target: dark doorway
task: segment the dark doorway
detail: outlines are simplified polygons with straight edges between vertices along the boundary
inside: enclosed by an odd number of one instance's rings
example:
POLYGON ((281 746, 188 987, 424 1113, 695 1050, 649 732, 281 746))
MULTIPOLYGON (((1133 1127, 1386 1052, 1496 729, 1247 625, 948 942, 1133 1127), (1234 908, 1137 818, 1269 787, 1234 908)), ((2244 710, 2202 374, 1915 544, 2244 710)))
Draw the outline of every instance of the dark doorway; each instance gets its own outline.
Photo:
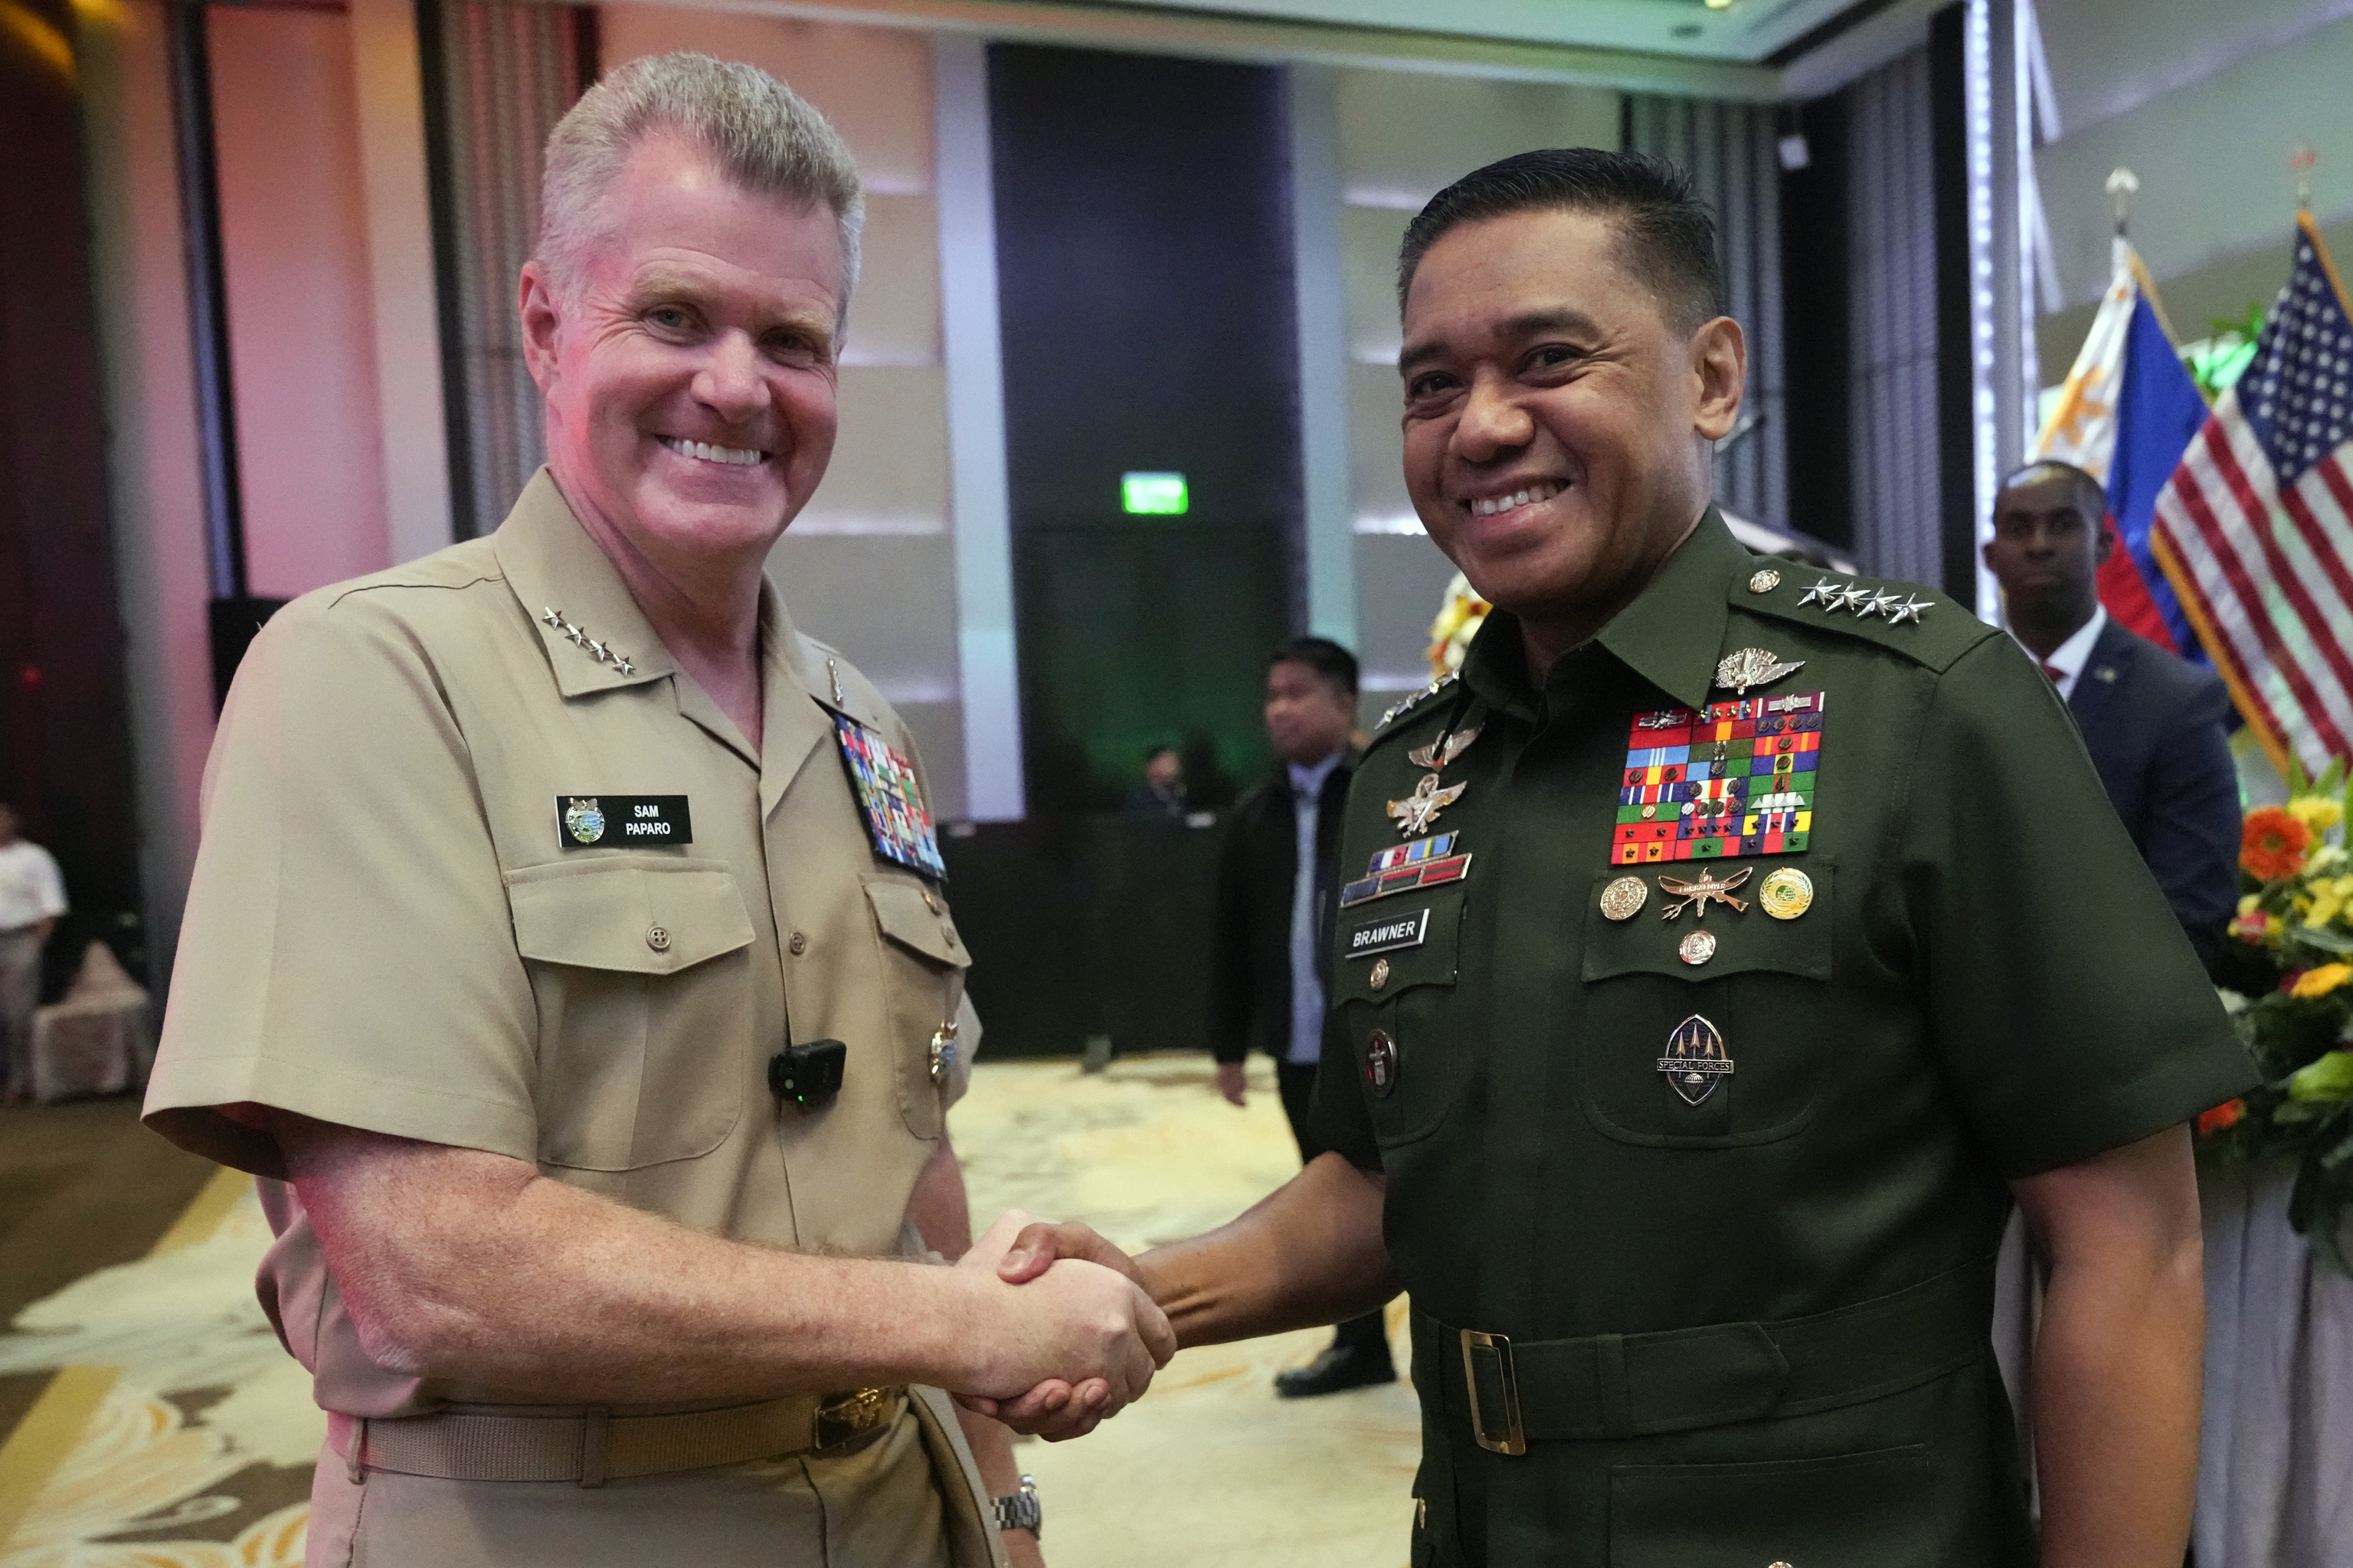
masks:
POLYGON ((1263 655, 1295 621, 1294 546, 1302 524, 1286 134, 1282 74, 1273 69, 1054 48, 997 46, 988 55, 1008 448, 1029 809, 1045 814, 1115 807, 1154 744, 1187 745, 1192 785, 1209 805, 1267 764, 1259 711, 1263 655), (1184 474, 1188 507, 1181 515, 1124 512, 1123 475, 1134 471, 1184 474))
POLYGON ((67 0, 23 0, 17 31, 0 37, 0 210, 10 217, 0 228, 0 797, 17 804, 26 835, 58 858, 74 909, 49 947, 50 991, 93 936, 112 940, 135 975, 145 966, 139 933, 132 781, 126 727, 122 635, 116 604, 94 317, 83 196, 80 110, 69 45, 75 27, 67 0))

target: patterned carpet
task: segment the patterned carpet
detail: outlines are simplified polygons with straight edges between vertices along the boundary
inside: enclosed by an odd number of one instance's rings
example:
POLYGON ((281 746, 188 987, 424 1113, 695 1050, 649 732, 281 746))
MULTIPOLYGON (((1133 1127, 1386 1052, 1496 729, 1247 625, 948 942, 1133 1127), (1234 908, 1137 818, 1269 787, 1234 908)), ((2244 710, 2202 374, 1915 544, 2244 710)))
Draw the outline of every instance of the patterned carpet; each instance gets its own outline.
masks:
MULTIPOLYGON (((212 1181, 145 1257, 93 1271, 22 1308, 0 1340, 0 1375, 54 1374, 0 1449, 0 1568, 268 1568, 301 1563, 310 1469, 325 1427, 301 1370, 283 1354, 253 1298, 251 1275, 269 1235, 247 1181, 226 1171, 212 1181)), ((1183 1352, 1136 1407, 1081 1443, 1022 1446, 1020 1457, 1039 1480, 1052 1563, 1149 1568, 1214 1562, 1240 1568, 1387 1568, 1403 1562, 1418 1429, 1413 1396, 1404 1383, 1293 1404, 1272 1398, 1272 1373, 1309 1359, 1326 1339, 1321 1331, 1183 1352)), ((1093 1076, 1065 1062, 981 1063, 971 1095, 952 1118, 978 1227, 1007 1207, 1088 1220, 1121 1245, 1141 1246, 1221 1224, 1290 1175, 1297 1163, 1264 1063, 1255 1068, 1250 1107, 1239 1112, 1217 1098, 1202 1057, 1129 1058, 1093 1076)))

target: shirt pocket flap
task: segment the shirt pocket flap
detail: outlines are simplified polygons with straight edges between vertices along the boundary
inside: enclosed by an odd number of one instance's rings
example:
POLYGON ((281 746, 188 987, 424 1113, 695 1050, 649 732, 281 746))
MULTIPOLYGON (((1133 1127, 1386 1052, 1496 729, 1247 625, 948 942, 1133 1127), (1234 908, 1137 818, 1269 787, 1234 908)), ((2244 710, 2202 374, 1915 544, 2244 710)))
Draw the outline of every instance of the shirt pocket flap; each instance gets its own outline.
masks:
POLYGON ((723 862, 666 861, 655 866, 607 861, 586 865, 527 868, 506 875, 518 950, 524 959, 589 969, 670 975, 749 945, 754 934, 733 877, 723 862))
POLYGON ((867 879, 865 888, 882 935, 919 956, 945 966, 964 967, 969 962, 944 902, 930 890, 913 882, 892 878, 867 879))
POLYGON ((1334 1001, 1380 1001, 1418 986, 1455 984, 1463 900, 1460 892, 1393 895, 1371 905, 1341 911, 1336 928, 1337 971, 1333 980, 1334 1001))
MULTIPOLYGON (((1797 914, 1780 919, 1767 912, 1766 881, 1785 865, 1756 862, 1756 874, 1731 894, 1747 906, 1739 912, 1715 899, 1666 921, 1662 915, 1680 899, 1657 885, 1661 875, 1689 884, 1708 874, 1720 880, 1740 869, 1715 860, 1641 868, 1613 867, 1596 875, 1588 899, 1588 930, 1581 972, 1588 982, 1633 973, 1662 974, 1696 981, 1750 972, 1768 972, 1828 981, 1832 972, 1832 867, 1825 856, 1808 855, 1799 873, 1811 895, 1797 914), (1602 914, 1604 889, 1627 875, 1640 878, 1648 894, 1636 914, 1620 921, 1602 914), (1682 957, 1682 944, 1694 931, 1704 931, 1715 940, 1713 951, 1696 965, 1682 957)), ((1779 906, 1786 910, 1795 902, 1783 892, 1779 906)))

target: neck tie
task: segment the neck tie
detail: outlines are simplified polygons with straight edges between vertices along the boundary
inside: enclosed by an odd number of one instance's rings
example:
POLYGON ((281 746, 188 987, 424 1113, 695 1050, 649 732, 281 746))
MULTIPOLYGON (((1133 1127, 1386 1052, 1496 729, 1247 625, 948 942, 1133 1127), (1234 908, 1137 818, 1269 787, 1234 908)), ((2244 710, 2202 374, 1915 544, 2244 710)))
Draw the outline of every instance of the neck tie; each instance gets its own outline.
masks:
POLYGON ((2052 683, 2055 686, 2061 683, 2065 673, 2053 664, 2045 662, 2040 665, 2041 670, 2052 683))

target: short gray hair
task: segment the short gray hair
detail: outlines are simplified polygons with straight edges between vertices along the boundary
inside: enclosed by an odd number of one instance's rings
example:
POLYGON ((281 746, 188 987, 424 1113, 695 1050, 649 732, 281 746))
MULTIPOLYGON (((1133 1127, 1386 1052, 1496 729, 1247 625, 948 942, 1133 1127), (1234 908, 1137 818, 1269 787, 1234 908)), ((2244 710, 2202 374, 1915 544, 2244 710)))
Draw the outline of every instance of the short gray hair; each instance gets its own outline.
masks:
POLYGON ((794 204, 823 204, 835 216, 843 258, 842 313, 858 277, 864 208, 860 184, 849 150, 822 115, 777 79, 754 66, 684 52, 631 59, 592 86, 554 128, 546 147, 536 255, 559 296, 569 296, 580 281, 586 253, 599 238, 601 207, 628 155, 645 136, 668 129, 701 143, 725 175, 744 190, 794 204))

